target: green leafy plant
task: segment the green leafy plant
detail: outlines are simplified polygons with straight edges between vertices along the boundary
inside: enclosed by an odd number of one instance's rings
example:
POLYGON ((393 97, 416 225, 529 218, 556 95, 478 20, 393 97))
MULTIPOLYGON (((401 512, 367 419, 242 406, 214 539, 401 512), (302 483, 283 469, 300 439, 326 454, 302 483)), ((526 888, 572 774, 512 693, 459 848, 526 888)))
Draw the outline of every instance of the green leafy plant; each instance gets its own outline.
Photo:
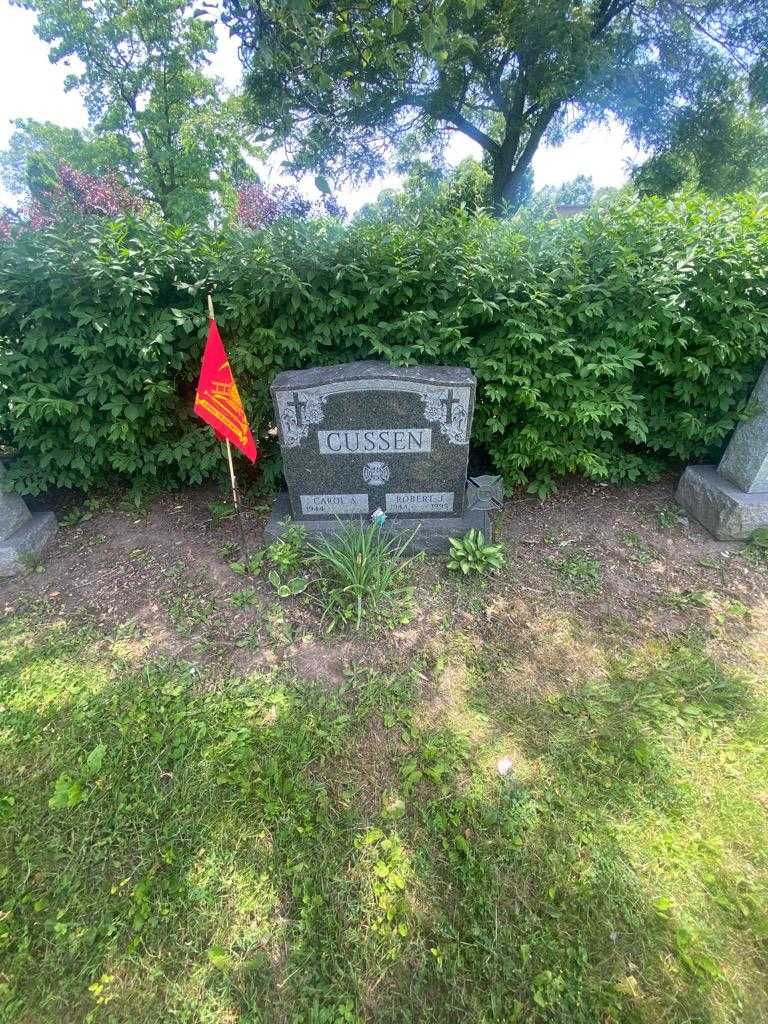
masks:
POLYGON ((688 607, 707 607, 713 603, 714 595, 711 591, 707 591, 686 589, 681 591, 671 591, 660 598, 660 604, 676 609, 682 609, 688 607))
POLYGON ((761 566, 768 562, 768 527, 760 527, 754 531, 747 542, 741 550, 741 554, 744 559, 752 565, 756 567, 761 566))
POLYGON ((289 580, 285 583, 282 582, 280 576, 277 571, 273 570, 268 575, 268 579, 276 591, 280 598, 286 598, 298 595, 307 589, 309 582, 306 578, 298 577, 289 580))
POLYGON ((333 534, 309 544, 310 562, 320 570, 323 595, 320 599, 330 628, 353 622, 355 629, 360 629, 363 619, 378 616, 389 621, 393 619, 408 621, 412 589, 406 582, 415 559, 403 559, 404 554, 415 532, 405 536, 396 534, 387 538, 376 524, 364 528, 356 524, 339 524, 339 529, 333 534))
POLYGON ((211 502, 210 506, 211 516, 214 524, 218 524, 234 515, 235 509, 230 503, 218 499, 211 502))
POLYGON ((244 561, 237 561, 229 563, 229 568, 238 575, 258 575, 263 565, 266 555, 266 551, 261 550, 251 553, 244 561))
POLYGON ((550 562, 562 580, 574 589, 587 594, 595 594, 599 588, 602 574, 600 562, 592 556, 580 551, 575 551, 563 558, 550 558, 550 562))
POLYGON ((40 555, 36 552, 22 552, 18 557, 18 561, 20 565, 30 572, 41 574, 45 572, 45 568, 40 555))
POLYGON ((628 530, 619 535, 619 539, 626 545, 629 550, 629 559, 642 567, 650 564, 659 557, 658 553, 649 545, 644 540, 635 530, 628 530))
POLYGON ((280 570, 287 572, 294 570, 301 564, 306 536, 306 532, 302 526, 287 521, 282 524, 283 531, 279 539, 270 544, 266 550, 266 555, 273 564, 277 565, 280 570))
POLYGON ((219 547, 218 552, 219 556, 228 560, 233 558, 238 553, 239 547, 238 543, 234 541, 227 541, 219 547))
POLYGON ((502 544, 494 544, 486 542, 483 533, 476 529, 471 529, 461 538, 449 538, 450 548, 447 565, 449 569, 467 574, 471 572, 480 573, 486 573, 500 568, 504 562, 504 552, 502 544))
POLYGON ((751 535, 749 541, 750 546, 762 551, 768 552, 768 527, 760 527, 755 529, 751 535))
POLYGON ((59 520, 60 525, 65 527, 76 526, 88 521, 93 518, 94 514, 101 510, 104 504, 103 499, 95 498, 87 498, 82 507, 71 507, 59 520))
POLYGON ((87 783, 100 773, 107 750, 106 746, 100 743, 90 751, 76 775, 64 772, 55 781, 53 792, 48 802, 48 806, 53 810, 70 809, 87 800, 90 792, 87 783))
POLYGON ((246 586, 236 593, 230 598, 231 602, 235 607, 242 608, 250 607, 258 602, 258 593, 253 586, 246 586))

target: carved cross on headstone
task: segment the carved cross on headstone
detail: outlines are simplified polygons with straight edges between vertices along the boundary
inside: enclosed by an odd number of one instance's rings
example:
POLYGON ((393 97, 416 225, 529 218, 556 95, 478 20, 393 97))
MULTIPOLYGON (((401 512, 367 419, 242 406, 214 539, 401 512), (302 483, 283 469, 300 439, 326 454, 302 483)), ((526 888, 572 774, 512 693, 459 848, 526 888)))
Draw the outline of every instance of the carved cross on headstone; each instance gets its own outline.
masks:
POLYGON ((454 397, 454 393, 452 389, 449 389, 447 398, 441 399, 441 404, 446 410, 446 422, 451 423, 453 419, 453 406, 461 404, 459 399, 454 397))
POLYGON ((295 413, 297 427, 301 427, 303 424, 303 411, 306 407, 307 403, 305 402, 299 401, 299 396, 297 392, 294 392, 292 401, 288 403, 288 406, 294 409, 295 413))

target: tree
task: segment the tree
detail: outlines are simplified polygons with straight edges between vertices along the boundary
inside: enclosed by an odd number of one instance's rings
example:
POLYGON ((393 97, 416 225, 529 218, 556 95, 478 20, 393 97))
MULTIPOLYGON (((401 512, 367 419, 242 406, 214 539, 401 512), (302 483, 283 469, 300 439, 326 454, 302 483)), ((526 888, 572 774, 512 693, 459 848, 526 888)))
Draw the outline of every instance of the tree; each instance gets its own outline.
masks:
POLYGON ((586 176, 582 174, 557 186, 546 186, 536 192, 532 199, 532 205, 536 208, 544 208, 562 205, 588 206, 596 196, 592 176, 586 176))
POLYGON ((542 139, 552 142, 609 112, 623 121, 636 141, 662 149, 674 124, 673 112, 734 81, 740 94, 766 99, 765 47, 768 40, 768 7, 751 0, 487 0, 231 0, 224 0, 226 22, 242 41, 252 122, 288 146, 294 168, 342 171, 355 178, 369 177, 384 167, 389 147, 415 131, 424 139, 440 139, 459 131, 482 146, 491 166, 493 207, 497 214, 520 203, 522 182, 542 139))
POLYGON ((410 221, 425 216, 450 214, 461 211, 472 214, 487 212, 490 204, 491 176, 481 164, 471 158, 466 158, 453 170, 437 169, 428 163, 416 160, 409 162, 407 175, 400 188, 381 190, 375 201, 364 205, 356 214, 356 220, 395 219, 410 221))
POLYGON ((668 194, 683 187, 693 187, 712 195, 725 195, 753 187, 760 188, 768 170, 768 122, 761 111, 727 97, 724 102, 715 97, 697 106, 681 110, 677 116, 667 144, 633 172, 633 180, 641 193, 668 194))
POLYGON ((581 174, 559 186, 556 190, 556 204, 567 205, 589 205, 593 200, 595 191, 592 177, 581 174))
POLYGON ((0 177, 8 191, 29 201, 43 202, 59 185, 59 167, 64 165, 95 177, 103 177, 126 163, 130 153, 130 146, 126 152, 124 141, 114 136, 96 137, 91 133, 31 119, 16 119, 7 150, 0 152, 0 177))
MULTIPOLYGON (((165 218, 175 221, 202 221, 226 198, 235 203, 231 182, 250 173, 243 156, 249 151, 240 97, 222 98, 218 81, 204 72, 217 43, 212 25, 203 19, 194 17, 186 4, 177 0, 31 0, 23 5, 37 12, 36 33, 51 46, 50 61, 83 65, 66 78, 66 89, 77 89, 83 94, 92 132, 81 139, 27 128, 16 142, 15 154, 4 158, 5 167, 18 165, 18 155, 47 146, 51 160, 61 147, 74 146, 78 153, 66 157, 79 170, 90 171, 79 162, 94 155, 94 146, 109 142, 115 161, 113 169, 146 198, 156 202, 165 218)), ((17 167, 9 172, 18 179, 26 174, 17 167)))

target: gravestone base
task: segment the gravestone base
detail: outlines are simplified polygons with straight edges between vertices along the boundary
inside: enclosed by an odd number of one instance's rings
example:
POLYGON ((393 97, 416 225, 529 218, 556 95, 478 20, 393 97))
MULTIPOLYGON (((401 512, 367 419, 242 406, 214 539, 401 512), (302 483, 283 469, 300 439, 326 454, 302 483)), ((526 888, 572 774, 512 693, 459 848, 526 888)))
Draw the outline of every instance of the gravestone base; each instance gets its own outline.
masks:
MULTIPOLYGON (((473 528, 482 531, 486 540, 491 541, 491 526, 489 514, 486 510, 473 509, 465 511, 463 517, 451 516, 424 519, 407 519, 388 518, 381 529, 385 535, 403 534, 408 535, 416 531, 406 550, 412 553, 423 551, 430 553, 440 553, 449 550, 449 537, 461 537, 473 528)), ((272 510, 264 530, 265 543, 270 543, 281 536, 287 521, 292 525, 289 495, 283 491, 276 496, 272 510)), ((340 520, 324 518, 295 520, 295 524, 303 527, 310 537, 314 535, 331 535, 339 530, 340 521, 342 526, 350 522, 359 522, 364 526, 370 525, 369 517, 360 517, 359 521, 350 518, 340 520)))
POLYGON ((748 540, 757 528, 768 526, 768 492, 758 493, 746 493, 720 475, 714 465, 688 466, 681 477, 676 494, 677 501, 699 522, 720 541, 748 540))
POLYGON ((0 577, 9 577, 25 571, 24 558, 38 554, 57 531, 57 523, 54 513, 49 511, 26 519, 14 532, 4 539, 0 540, 0 577))

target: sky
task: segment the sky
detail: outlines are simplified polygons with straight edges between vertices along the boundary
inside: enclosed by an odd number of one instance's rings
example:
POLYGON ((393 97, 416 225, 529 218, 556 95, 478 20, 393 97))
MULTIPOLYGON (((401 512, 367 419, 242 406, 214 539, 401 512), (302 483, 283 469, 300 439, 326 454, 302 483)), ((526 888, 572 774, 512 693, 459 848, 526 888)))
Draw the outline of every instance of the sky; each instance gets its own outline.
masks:
MULTIPOLYGON (((85 128, 88 123, 84 107, 76 91, 65 93, 63 83, 69 69, 49 63, 47 46, 34 35, 35 13, 9 5, 8 0, 0 0, 0 149, 5 148, 16 117, 51 121, 67 127, 85 128)), ((580 174, 590 175, 596 187, 621 185, 628 176, 627 162, 637 157, 637 150, 628 142, 621 126, 611 123, 590 126, 558 147, 540 147, 533 161, 535 187, 556 186, 580 174)), ((221 77, 228 88, 237 89, 241 72, 235 41, 223 30, 218 33, 219 46, 211 71, 221 77)), ((362 187, 339 186, 338 193, 341 201, 351 213, 375 197, 382 188, 396 186, 399 178, 391 175, 374 180, 362 187)), ((449 145, 446 158, 452 166, 468 155, 479 157, 479 146, 458 133, 449 145)), ((278 155, 271 158, 268 166, 258 168, 264 178, 272 184, 285 180, 278 155)), ((15 205, 15 199, 0 186, 0 205, 15 205)), ((311 179, 301 182, 301 190, 312 196, 318 196, 311 179)))

